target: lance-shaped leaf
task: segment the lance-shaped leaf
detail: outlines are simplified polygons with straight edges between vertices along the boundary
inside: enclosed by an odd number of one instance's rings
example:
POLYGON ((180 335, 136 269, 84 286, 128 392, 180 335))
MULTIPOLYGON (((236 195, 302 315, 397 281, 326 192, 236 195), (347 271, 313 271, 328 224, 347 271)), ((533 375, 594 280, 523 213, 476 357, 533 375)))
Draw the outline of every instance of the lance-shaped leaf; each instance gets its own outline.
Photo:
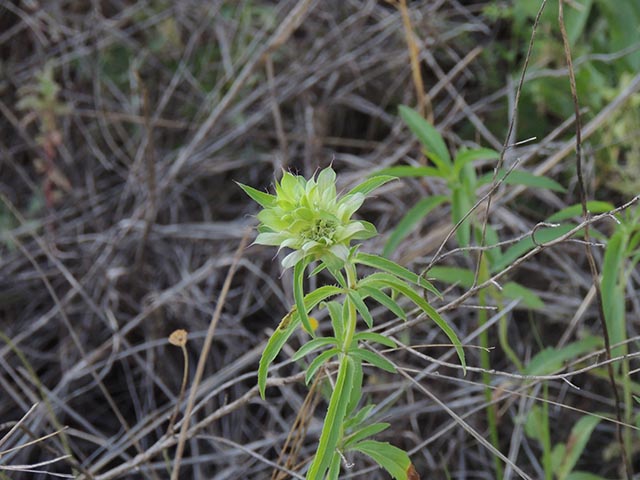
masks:
POLYGON ((440 297, 441 295, 439 291, 428 281, 424 278, 386 258, 371 254, 359 252, 355 257, 355 262, 361 264, 369 266, 389 273, 399 278, 420 286, 440 297))
POLYGON ((398 317, 406 321, 406 314, 397 302, 389 296, 383 292, 377 289, 363 286, 359 286, 358 291, 365 297, 371 297, 379 303, 384 306, 398 317))
POLYGON ((389 182, 396 179, 396 177, 388 175, 376 175, 364 181, 349 191, 346 196, 358 193, 360 193, 365 196, 366 196, 376 189, 389 182))
POLYGON ((268 208, 274 206, 276 201, 276 197, 275 196, 258 190, 254 188, 244 184, 237 182, 235 183, 244 190, 247 195, 264 208, 268 208))
POLYGON ((449 173, 452 167, 451 158, 445 143, 440 133, 421 116, 417 111, 405 106, 399 106, 399 112, 400 116, 410 129, 418 138, 427 151, 427 155, 433 162, 437 166, 440 171, 449 173))
POLYGON ((358 451, 370 457, 390 474, 395 480, 407 480, 407 472, 411 465, 411 462, 406 452, 394 446, 387 442, 381 442, 373 440, 365 440, 351 446, 350 450, 358 451))

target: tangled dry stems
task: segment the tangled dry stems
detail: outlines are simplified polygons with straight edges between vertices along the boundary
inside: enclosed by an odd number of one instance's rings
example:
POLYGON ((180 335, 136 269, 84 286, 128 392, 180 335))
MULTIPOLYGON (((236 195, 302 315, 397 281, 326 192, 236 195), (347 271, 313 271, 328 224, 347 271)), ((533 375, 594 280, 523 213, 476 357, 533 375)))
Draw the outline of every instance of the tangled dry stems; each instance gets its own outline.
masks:
MULTIPOLYGON (((283 167, 308 175, 333 161, 345 186, 377 169, 401 161, 420 163, 415 141, 397 119, 395 105, 416 102, 401 11, 389 3, 365 0, 278 2, 110 2, 25 2, 0 6, 2 166, 0 313, 3 341, 0 347, 0 420, 11 423, 40 402, 2 448, 26 445, 2 456, 2 465, 29 465, 59 459, 45 467, 51 472, 90 478, 168 478, 178 436, 165 433, 181 388, 182 354, 166 340, 172 330, 189 330, 188 353, 193 374, 209 323, 217 306, 221 314, 199 387, 194 392, 191 426, 185 429, 183 478, 268 478, 305 394, 298 369, 283 357, 272 378, 268 403, 258 400, 255 372, 263 341, 293 303, 288 281, 267 249, 253 247, 244 253, 224 304, 218 305, 224 278, 254 209, 231 180, 266 188, 283 167), (47 106, 33 112, 17 109, 21 87, 34 82, 48 64, 61 88, 58 100, 70 108, 46 127, 47 106), (53 432, 59 434, 30 445, 24 444, 53 432)), ((372 371, 366 390, 394 428, 386 438, 413 452, 413 463, 441 479, 448 470, 456 479, 491 470, 493 452, 467 432, 483 433, 485 400, 480 376, 471 371, 465 379, 444 365, 452 350, 432 347, 427 358, 408 351, 388 353, 414 380, 400 380, 372 371), (442 405, 456 412, 454 420, 442 405)), ((411 2, 408 10, 419 43, 428 98, 438 127, 453 147, 470 144, 455 132, 473 131, 477 142, 500 150, 503 132, 490 132, 482 118, 515 95, 512 83, 493 93, 482 89, 481 49, 491 48, 492 32, 479 10, 452 2, 411 2)), ((535 354, 536 335, 550 339, 561 329, 565 343, 582 329, 597 328, 588 293, 591 281, 580 246, 560 241, 543 247, 505 272, 536 290, 545 301, 545 309, 529 314, 513 305, 496 315, 510 315, 510 339, 521 359, 535 354)), ((541 466, 518 421, 540 396, 535 383, 508 385, 496 374, 503 435, 508 476, 519 472, 540 479, 541 466)), ((545 214, 563 207, 572 197, 500 186, 489 219, 506 239, 531 234, 540 219, 515 203, 524 196, 545 214)), ((611 411, 611 397, 596 394, 603 382, 583 372, 571 388, 560 377, 549 380, 559 439, 567 432, 576 406, 588 411, 611 411)), ((442 184, 410 180, 388 185, 365 212, 384 233, 419 197, 442 192, 442 184)), ((557 174, 576 141, 559 141, 570 120, 546 137, 508 149, 506 160, 541 173, 557 174)), ((436 212, 398 254, 400 261, 417 269, 427 266, 450 229, 448 211, 436 212)), ((477 289, 466 293, 453 287, 439 305, 470 345, 478 335, 473 307, 477 289)), ((436 345, 443 339, 420 317, 403 325, 384 317, 381 328, 410 345, 436 345)), ((588 138, 638 87, 640 76, 583 128, 588 138)), ((346 477, 384 478, 361 458, 346 477)), ((309 459, 320 423, 310 418, 309 441, 302 446, 299 459, 309 459)), ((465 255, 451 254, 445 261, 472 267, 465 255)), ((513 370, 498 353, 492 358, 497 370, 513 370)), ((594 449, 612 440, 603 433, 594 439, 594 449)), ((604 474, 616 470, 611 464, 599 466, 604 474)), ((638 300, 630 305, 638 319, 638 300)), ((595 227, 607 228, 604 216, 595 227)), ((183 426, 179 415, 174 434, 183 426)))

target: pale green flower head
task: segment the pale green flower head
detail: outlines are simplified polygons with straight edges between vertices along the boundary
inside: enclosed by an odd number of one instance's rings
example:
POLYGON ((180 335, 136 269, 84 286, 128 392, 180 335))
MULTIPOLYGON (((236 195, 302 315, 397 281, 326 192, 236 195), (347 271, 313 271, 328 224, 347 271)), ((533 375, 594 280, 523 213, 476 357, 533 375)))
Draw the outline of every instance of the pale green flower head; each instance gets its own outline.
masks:
POLYGON ((331 265, 338 261, 341 266, 347 259, 351 241, 367 239, 377 234, 375 227, 369 222, 350 219, 362 204, 367 193, 392 178, 386 177, 375 182, 368 181, 343 196, 337 194, 335 185, 336 175, 332 167, 327 167, 311 179, 285 172, 280 182, 276 182, 275 195, 264 193, 245 185, 239 184, 248 195, 264 208, 257 216, 260 222, 258 229, 259 233, 254 243, 258 244, 289 248, 294 250, 282 260, 283 268, 292 267, 303 259, 322 260, 331 265))

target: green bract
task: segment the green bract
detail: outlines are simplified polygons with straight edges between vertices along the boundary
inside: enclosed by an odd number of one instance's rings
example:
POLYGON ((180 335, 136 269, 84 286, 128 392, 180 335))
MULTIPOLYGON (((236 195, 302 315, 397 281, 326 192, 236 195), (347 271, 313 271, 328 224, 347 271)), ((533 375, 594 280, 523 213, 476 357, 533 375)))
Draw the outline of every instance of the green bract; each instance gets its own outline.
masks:
POLYGON ((361 192, 349 193, 341 197, 337 194, 335 185, 336 175, 332 167, 320 171, 316 178, 306 179, 304 177, 285 172, 280 182, 276 184, 276 194, 272 195, 261 192, 245 185, 240 185, 248 195, 264 207, 257 217, 260 221, 259 232, 255 244, 292 248, 294 251, 285 257, 282 262, 283 268, 290 268, 303 259, 322 260, 329 264, 335 264, 337 259, 341 265, 348 257, 350 241, 370 238, 377 233, 375 227, 369 222, 350 219, 363 202, 366 196, 361 192))

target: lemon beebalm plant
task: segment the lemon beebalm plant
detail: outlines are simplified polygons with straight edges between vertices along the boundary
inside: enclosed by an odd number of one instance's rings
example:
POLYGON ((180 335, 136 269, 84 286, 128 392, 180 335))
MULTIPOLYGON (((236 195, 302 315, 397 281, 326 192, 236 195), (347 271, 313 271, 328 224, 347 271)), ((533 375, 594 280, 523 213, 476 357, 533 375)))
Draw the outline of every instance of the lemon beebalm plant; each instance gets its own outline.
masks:
POLYGON ((275 194, 266 193, 245 185, 238 185, 263 208, 258 214, 258 235, 254 243, 276 247, 289 251, 282 261, 284 269, 293 268, 293 288, 295 304, 283 319, 269 340, 260 360, 258 378, 260 393, 264 399, 268 368, 293 332, 301 325, 312 337, 294 353, 294 361, 313 356, 306 369, 306 384, 322 371, 332 371, 333 362, 337 362, 337 377, 330 384, 331 394, 316 452, 306 473, 307 480, 337 479, 347 456, 361 454, 369 456, 397 480, 416 479, 417 475, 406 452, 395 446, 371 438, 387 428, 390 424, 370 421, 373 404, 359 408, 362 396, 363 366, 373 366, 391 373, 396 373, 396 365, 369 346, 377 343, 393 349, 397 345, 392 339, 372 331, 374 320, 365 301, 369 299, 382 305, 399 318, 406 320, 406 313, 397 301, 402 296, 410 300, 445 333, 454 346, 464 367, 464 353, 456 333, 425 299, 424 289, 439 295, 438 291, 426 280, 407 269, 383 257, 359 251, 359 241, 375 236, 377 232, 372 223, 352 218, 369 194, 395 177, 382 175, 369 178, 343 195, 337 193, 335 171, 329 166, 310 179, 286 172, 275 186, 275 194), (309 313, 316 308, 326 308, 331 319, 332 335, 318 336, 309 313), (304 291, 304 278, 313 263, 314 269, 308 273, 309 278, 325 270, 335 283, 329 283, 309 292, 304 291), (359 265, 374 271, 361 277, 357 274, 359 265))

